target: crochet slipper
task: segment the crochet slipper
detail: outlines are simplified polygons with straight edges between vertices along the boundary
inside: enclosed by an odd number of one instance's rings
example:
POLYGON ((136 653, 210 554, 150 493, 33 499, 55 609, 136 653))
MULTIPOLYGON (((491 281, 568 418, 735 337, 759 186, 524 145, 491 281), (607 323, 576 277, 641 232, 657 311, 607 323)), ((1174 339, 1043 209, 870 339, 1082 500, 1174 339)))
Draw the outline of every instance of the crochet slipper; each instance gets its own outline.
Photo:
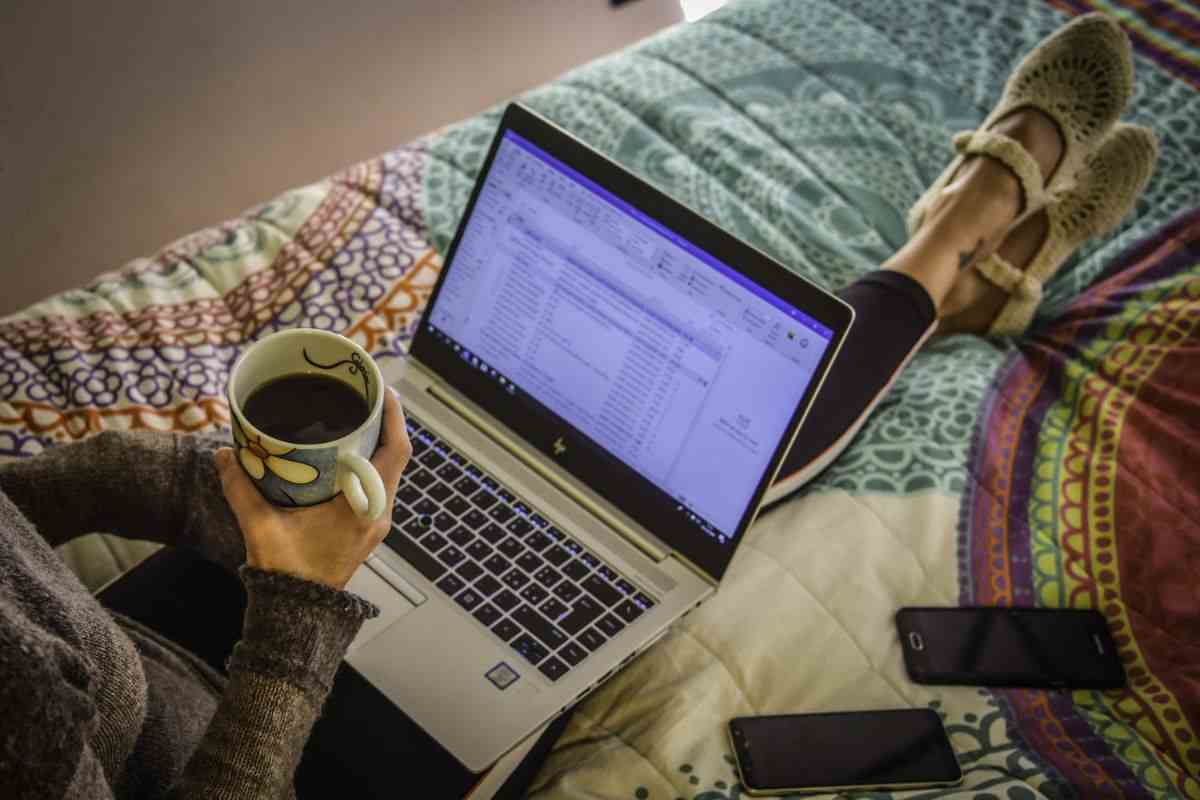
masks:
MULTIPOLYGON (((1032 158, 1020 144, 1005 136, 1003 150, 1023 154, 1000 159, 1020 178, 1024 195, 1021 215, 1008 230, 1074 185, 1075 177, 1087 157, 1120 116, 1132 92, 1133 70, 1129 40, 1116 22, 1104 14, 1094 13, 1077 18, 1050 35, 1022 60, 1006 84, 1001 100, 975 132, 960 133, 953 139, 959 154, 911 209, 907 220, 910 234, 915 232, 969 155, 997 155, 981 138, 1002 136, 987 129, 1021 108, 1033 107, 1055 121, 1064 145, 1060 159, 1046 182, 1032 158), (1027 163, 1019 172, 1014 163, 1018 161, 1027 163), (1031 175, 1027 164, 1035 165, 1031 175)), ((986 247, 979 251, 980 258, 990 252, 986 247)), ((1004 239, 1003 234, 994 240, 995 246, 1004 239)))
POLYGON ((1017 335, 1027 328, 1042 297, 1044 284, 1086 239, 1107 233, 1117 226, 1134 205, 1152 174, 1158 153, 1157 137, 1149 129, 1136 125, 1118 124, 1106 136, 1081 171, 1076 188, 1046 207, 1048 226, 1045 241, 1024 270, 1018 269, 994 252, 974 262, 974 268, 990 282, 1011 295, 990 326, 988 335, 1017 335))

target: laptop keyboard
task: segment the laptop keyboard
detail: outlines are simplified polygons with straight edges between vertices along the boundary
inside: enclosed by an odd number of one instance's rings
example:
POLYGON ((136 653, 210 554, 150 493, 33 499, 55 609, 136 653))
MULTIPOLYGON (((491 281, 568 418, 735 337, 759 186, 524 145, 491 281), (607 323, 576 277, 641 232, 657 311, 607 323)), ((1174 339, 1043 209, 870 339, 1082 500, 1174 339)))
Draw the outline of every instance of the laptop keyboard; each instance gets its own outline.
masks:
POLYGON ((653 599, 456 450, 410 416, 406 421, 414 452, 398 489, 393 515, 393 529, 385 543, 507 645, 555 682, 655 604, 653 599))

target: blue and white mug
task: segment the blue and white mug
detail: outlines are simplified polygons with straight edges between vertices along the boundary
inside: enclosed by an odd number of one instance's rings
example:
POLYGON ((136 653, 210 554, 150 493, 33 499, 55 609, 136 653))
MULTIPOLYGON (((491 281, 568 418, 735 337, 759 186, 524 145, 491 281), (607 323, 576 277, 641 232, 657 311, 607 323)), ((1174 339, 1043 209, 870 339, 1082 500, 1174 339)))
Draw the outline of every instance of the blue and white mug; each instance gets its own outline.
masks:
POLYGON ((362 347, 345 337, 327 331, 301 328, 275 332, 254 343, 242 353, 233 366, 227 387, 237 459, 263 496, 273 504, 286 507, 301 507, 319 504, 343 492, 354 512, 361 518, 377 520, 386 510, 387 498, 382 479, 370 461, 379 440, 386 387, 378 365, 362 347), (371 412, 359 427, 339 439, 312 444, 293 443, 269 436, 249 422, 242 411, 246 401, 255 390, 275 378, 299 374, 318 374, 342 381, 364 398, 371 412))

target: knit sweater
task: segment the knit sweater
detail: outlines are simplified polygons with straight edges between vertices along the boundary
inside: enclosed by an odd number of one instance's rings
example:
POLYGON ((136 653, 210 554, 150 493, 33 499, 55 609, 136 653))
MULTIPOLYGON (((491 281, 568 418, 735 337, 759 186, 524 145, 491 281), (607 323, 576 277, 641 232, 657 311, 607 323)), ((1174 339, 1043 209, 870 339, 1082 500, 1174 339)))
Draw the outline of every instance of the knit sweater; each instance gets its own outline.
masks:
POLYGON ((362 621, 378 611, 356 595, 294 577, 247 567, 242 535, 221 491, 213 459, 219 440, 196 436, 109 432, 23 460, 0 464, 0 782, 0 798, 111 798, 134 797, 276 798, 293 796, 292 779, 305 741, 329 691, 335 673, 362 621), (248 595, 242 637, 229 660, 227 679, 186 651, 141 626, 105 611, 51 548, 93 530, 191 548, 239 573, 248 595))

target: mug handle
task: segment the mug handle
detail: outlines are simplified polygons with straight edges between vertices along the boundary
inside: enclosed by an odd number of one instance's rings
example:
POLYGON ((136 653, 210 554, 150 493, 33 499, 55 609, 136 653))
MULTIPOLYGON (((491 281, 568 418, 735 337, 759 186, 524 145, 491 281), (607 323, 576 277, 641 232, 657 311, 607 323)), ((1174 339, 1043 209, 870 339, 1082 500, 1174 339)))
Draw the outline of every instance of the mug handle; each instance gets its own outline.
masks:
POLYGON ((362 519, 376 520, 383 514, 386 504, 386 492, 380 476, 370 461, 355 453, 348 453, 339 457, 339 467, 338 486, 345 496, 355 514, 362 519))

